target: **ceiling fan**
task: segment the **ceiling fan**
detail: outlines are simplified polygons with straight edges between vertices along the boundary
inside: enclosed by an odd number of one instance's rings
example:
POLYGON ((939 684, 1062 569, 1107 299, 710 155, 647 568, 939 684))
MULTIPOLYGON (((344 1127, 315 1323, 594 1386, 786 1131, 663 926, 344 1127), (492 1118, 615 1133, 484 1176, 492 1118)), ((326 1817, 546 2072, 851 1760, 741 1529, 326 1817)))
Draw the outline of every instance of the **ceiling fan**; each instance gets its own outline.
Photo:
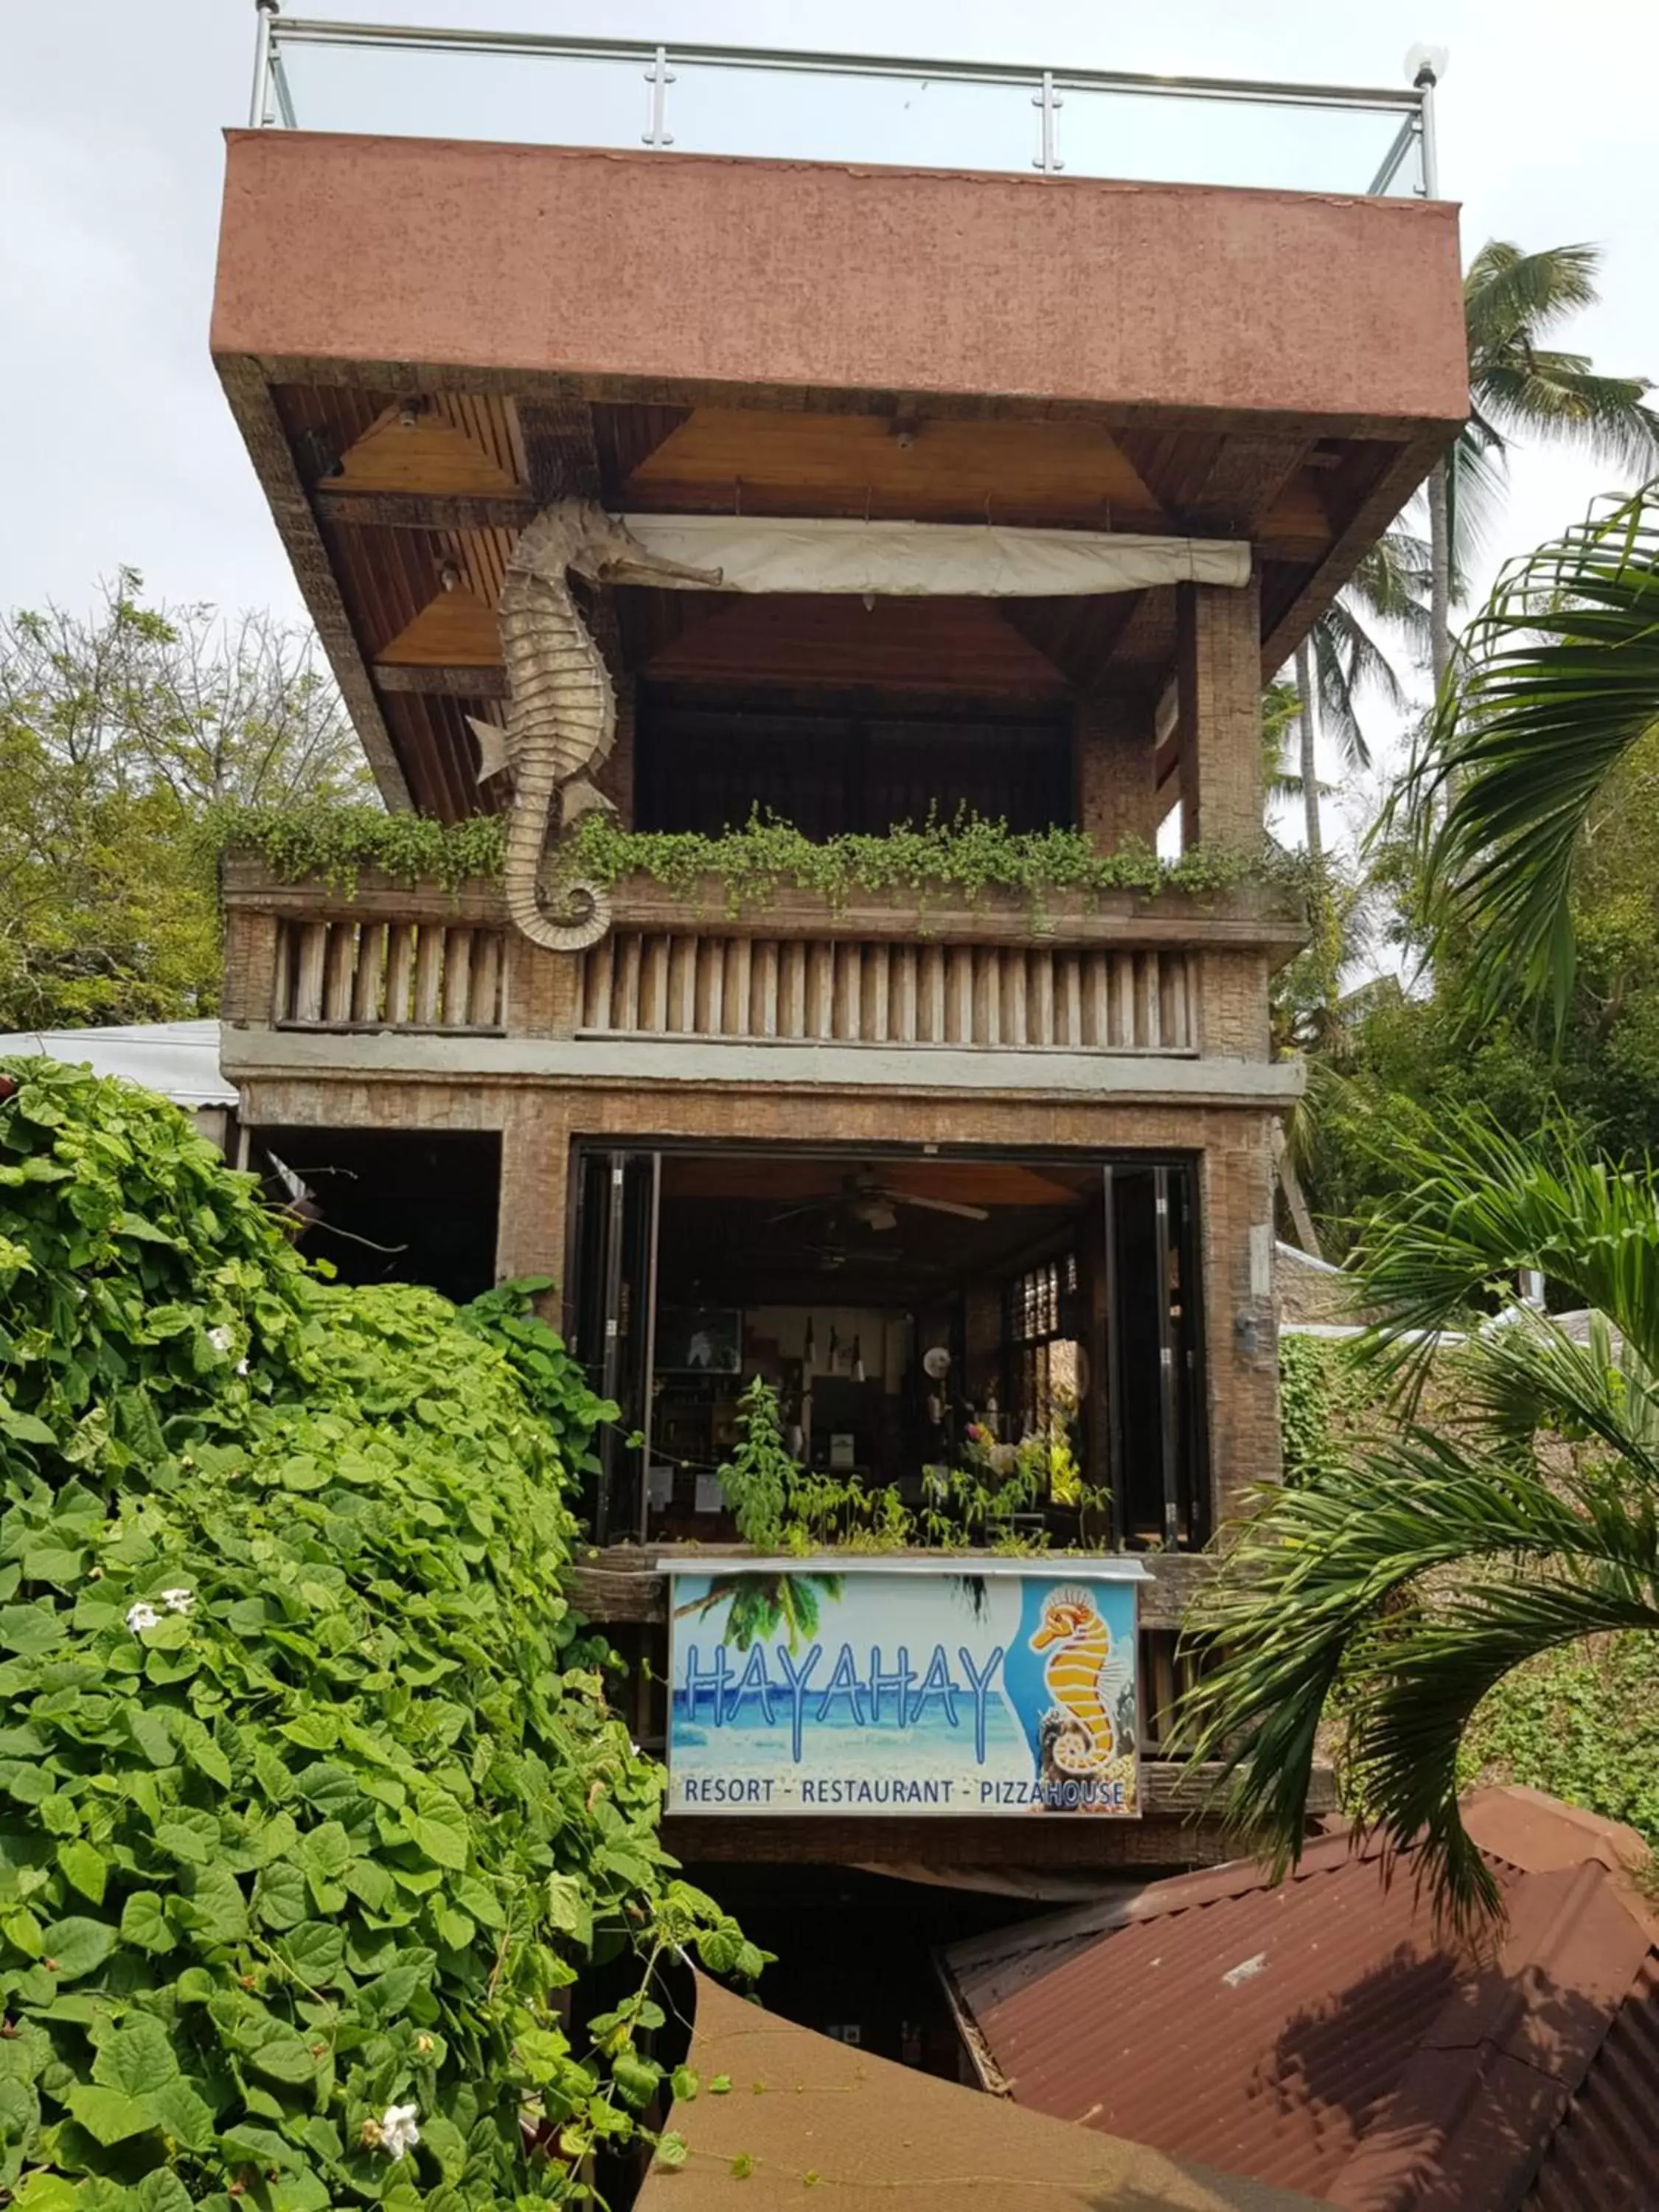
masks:
POLYGON ((867 1170, 843 1178, 838 1193, 801 1201, 771 1213, 768 1225, 775 1225, 807 1213, 842 1211, 872 1231, 885 1232, 897 1226, 899 1207, 909 1207, 980 1222, 989 1219, 988 1209, 970 1204, 919 1194, 884 1183, 875 1171, 867 1170))

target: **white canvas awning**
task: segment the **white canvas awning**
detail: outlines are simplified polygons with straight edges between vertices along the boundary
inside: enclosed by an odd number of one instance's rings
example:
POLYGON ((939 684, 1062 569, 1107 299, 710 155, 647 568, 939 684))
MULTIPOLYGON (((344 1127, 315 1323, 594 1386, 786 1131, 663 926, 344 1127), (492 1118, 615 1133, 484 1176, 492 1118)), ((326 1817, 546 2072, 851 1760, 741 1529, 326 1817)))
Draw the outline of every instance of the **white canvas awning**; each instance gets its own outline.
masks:
MULTIPOLYGON (((1250 579, 1251 549, 1243 542, 1066 530, 843 520, 629 514, 620 518, 643 546, 662 558, 722 572, 721 589, 747 592, 967 597, 1092 596, 1187 582, 1243 587, 1250 579)), ((665 578, 669 588, 704 588, 665 578)))

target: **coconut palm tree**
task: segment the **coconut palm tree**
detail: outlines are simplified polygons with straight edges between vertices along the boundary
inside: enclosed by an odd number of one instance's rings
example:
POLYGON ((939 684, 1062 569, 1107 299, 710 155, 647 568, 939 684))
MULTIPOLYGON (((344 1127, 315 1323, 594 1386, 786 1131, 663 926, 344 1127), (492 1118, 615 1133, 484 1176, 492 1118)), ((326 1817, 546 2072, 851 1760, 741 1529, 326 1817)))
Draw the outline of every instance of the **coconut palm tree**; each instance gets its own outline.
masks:
POLYGON ((1516 438, 1575 447, 1619 471, 1626 482, 1647 477, 1659 464, 1659 416, 1645 404, 1649 380, 1601 375, 1585 356, 1560 350, 1547 343, 1565 320, 1599 304, 1600 249, 1581 244, 1526 253, 1512 243, 1492 240, 1478 252, 1465 277, 1464 295, 1471 390, 1469 422, 1429 484, 1431 665, 1438 693, 1449 657, 1449 608, 1458 577, 1468 573, 1502 491, 1509 447, 1516 438))
POLYGON ((1196 1757, 1221 1762, 1226 1812, 1240 1833, 1288 1866, 1301 1847, 1316 1743, 1335 1721, 1346 1784, 1392 1850, 1412 1850, 1449 1917, 1467 1923, 1495 1905, 1492 1877, 1462 1827, 1457 1802, 1458 1749, 1484 1694, 1528 1658, 1607 1631, 1659 1630, 1659 1177, 1650 1167, 1620 1172, 1564 1138, 1552 1159, 1472 1118, 1412 1157, 1416 1187, 1370 1231, 1358 1264, 1359 1297, 1382 1314, 1372 1349, 1404 1394, 1400 1425, 1292 1487, 1267 1490, 1188 1625, 1218 1661, 1188 1696, 1179 1719, 1196 1757), (1433 1340, 1522 1269, 1541 1269, 1565 1303, 1589 1310, 1575 1331, 1528 1308, 1476 1328, 1457 1356, 1454 1410, 1433 1421, 1422 1417, 1412 1394, 1433 1340))
POLYGON ((1496 514, 1510 444, 1520 438, 1578 447, 1632 480, 1659 469, 1659 415, 1646 405, 1647 380, 1601 376, 1583 356, 1560 351, 1547 343, 1565 319, 1598 304, 1599 250, 1574 245, 1527 254, 1512 243, 1493 240, 1478 252, 1465 278, 1465 317, 1470 372, 1470 420, 1425 490, 1427 539, 1407 529, 1391 532, 1364 557, 1346 591, 1316 625, 1313 680, 1299 666, 1297 683, 1352 768, 1370 764, 1357 718, 1356 694, 1373 684, 1391 712, 1403 713, 1409 702, 1373 627, 1402 632, 1414 659, 1429 663, 1438 696, 1450 654, 1450 611, 1496 514))
POLYGON ((1474 1019, 1485 1019, 1518 997, 1550 1006, 1559 1030, 1575 974, 1573 889, 1577 868, 1630 750, 1659 722, 1659 482, 1628 500, 1601 503, 1585 521, 1507 568, 1463 638, 1462 681, 1443 696, 1424 756, 1407 781, 1398 809, 1415 828, 1424 863, 1435 946, 1459 951, 1474 1019))

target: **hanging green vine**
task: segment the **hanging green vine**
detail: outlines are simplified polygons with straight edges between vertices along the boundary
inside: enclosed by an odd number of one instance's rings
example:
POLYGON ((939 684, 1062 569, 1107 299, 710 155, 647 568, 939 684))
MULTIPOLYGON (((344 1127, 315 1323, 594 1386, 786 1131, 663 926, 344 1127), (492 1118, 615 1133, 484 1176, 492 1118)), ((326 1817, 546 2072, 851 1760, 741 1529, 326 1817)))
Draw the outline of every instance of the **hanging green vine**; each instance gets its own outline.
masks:
POLYGON ((318 2212, 350 2203, 473 2212, 590 2201, 585 2161, 641 2132, 673 2163, 678 2140, 649 2128, 670 2080, 654 2051, 657 1962, 692 1948, 708 1972, 752 1976, 765 1959, 712 1900, 682 1881, 657 1839, 663 1779, 606 1699, 610 1655, 571 1614, 559 1583, 578 1536, 569 1498, 606 1404, 513 1285, 459 1312, 428 1290, 329 1285, 291 1249, 246 1176, 233 1174, 179 1110, 137 1090, 40 1059, 0 1063, 0 2186, 23 2212, 318 2212), (611 2008, 587 2018, 581 1978, 605 1966, 611 2008))
MULTIPOLYGON (((641 874, 684 898, 718 884, 728 913, 766 905, 784 888, 818 894, 839 908, 860 895, 974 902, 999 893, 1024 899, 1037 927, 1049 900, 1072 895, 1088 900, 1110 893, 1214 895, 1253 880, 1297 884, 1294 866, 1267 856, 1198 848, 1170 861, 1139 842, 1102 854, 1082 831, 1060 829, 1024 834, 972 814, 894 827, 884 835, 848 834, 816 842, 791 823, 757 812, 743 827, 718 835, 629 830, 605 814, 588 814, 551 854, 555 882, 580 877, 607 885, 641 874)), ((319 880, 349 890, 364 870, 378 870, 410 888, 433 884, 452 892, 469 880, 500 881, 504 846, 501 817, 476 817, 449 826, 416 814, 334 807, 286 811, 224 809, 214 815, 210 829, 219 851, 255 853, 281 881, 319 880)))

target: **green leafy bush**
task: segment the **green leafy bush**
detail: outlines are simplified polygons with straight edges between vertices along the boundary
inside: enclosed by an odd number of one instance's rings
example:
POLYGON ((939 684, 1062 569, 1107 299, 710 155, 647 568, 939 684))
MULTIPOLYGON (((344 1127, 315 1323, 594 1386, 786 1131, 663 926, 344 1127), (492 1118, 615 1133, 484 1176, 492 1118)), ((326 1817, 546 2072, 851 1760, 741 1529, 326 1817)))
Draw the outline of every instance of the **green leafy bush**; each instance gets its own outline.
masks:
MULTIPOLYGON (((1055 895, 1176 890, 1203 896, 1268 877, 1299 890, 1304 872, 1286 858, 1194 850, 1170 861, 1139 844, 1103 855, 1084 832, 1060 828, 1025 834, 972 815, 815 842, 789 823, 760 816, 716 837, 691 832, 640 832, 598 812, 587 814, 550 855, 555 878, 583 878, 611 885, 629 874, 643 874, 683 896, 714 880, 732 912, 767 904, 782 885, 820 894, 839 906, 861 893, 976 900, 994 891, 1024 898, 1039 926, 1044 901, 1055 895)), ((222 849, 252 851, 284 881, 315 878, 350 889, 363 868, 377 868, 407 885, 432 882, 452 890, 470 878, 499 880, 503 863, 502 817, 479 817, 449 825, 406 812, 392 815, 367 806, 282 810, 220 809, 212 833, 222 849)))
POLYGON ((240 1177, 161 1101, 46 1062, 3 1062, 16 1093, 0 1103, 0 2178, 27 2212, 181 2212, 189 2203, 297 2212, 358 2200, 447 2208, 574 2197, 589 2146, 632 2131, 658 2087, 649 1964, 665 1948, 695 1944, 713 1971, 756 1971, 763 1959, 707 1899, 676 1880, 655 1837, 661 1778, 605 1706, 600 1646, 583 1638, 558 1589, 575 1528, 563 1491, 599 1412, 556 1340, 501 1292, 469 1317, 426 1291, 326 1285, 294 1254, 240 1177), (569 2017, 579 1970, 639 1954, 624 1998, 585 2034, 569 2017))
POLYGON ((1659 1638, 1638 1632, 1565 1648, 1529 1662, 1501 1681, 1477 1706, 1460 1756, 1460 1781, 1465 1785, 1484 1781, 1505 1781, 1538 1788, 1605 1817, 1627 1822, 1659 1850, 1659 1638))

